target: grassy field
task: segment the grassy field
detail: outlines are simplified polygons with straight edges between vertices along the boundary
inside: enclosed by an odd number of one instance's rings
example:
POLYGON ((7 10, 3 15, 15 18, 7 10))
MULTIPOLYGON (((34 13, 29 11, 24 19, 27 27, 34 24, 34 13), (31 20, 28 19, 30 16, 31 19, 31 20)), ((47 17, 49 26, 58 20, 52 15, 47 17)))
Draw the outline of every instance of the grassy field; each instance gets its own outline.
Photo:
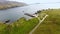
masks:
POLYGON ((13 23, 9 25, 0 23, 0 34, 28 34, 37 24, 39 22, 37 18, 33 18, 27 21, 25 18, 22 18, 13 23))
POLYGON ((41 10, 44 11, 40 13, 45 13, 49 15, 40 25, 33 33, 34 34, 60 34, 60 9, 49 9, 45 10, 41 10))
MULTIPOLYGON (((44 16, 44 15, 48 14, 49 15, 40 25, 33 33, 34 34, 60 34, 60 9, 49 9, 45 10, 40 10, 43 11, 39 13, 39 16, 41 20, 44 16)), ((11 24, 6 24, 0 23, 0 34, 28 34, 39 22, 40 21, 36 18, 33 18, 29 20, 27 20, 24 18, 20 18, 20 19, 11 24)))

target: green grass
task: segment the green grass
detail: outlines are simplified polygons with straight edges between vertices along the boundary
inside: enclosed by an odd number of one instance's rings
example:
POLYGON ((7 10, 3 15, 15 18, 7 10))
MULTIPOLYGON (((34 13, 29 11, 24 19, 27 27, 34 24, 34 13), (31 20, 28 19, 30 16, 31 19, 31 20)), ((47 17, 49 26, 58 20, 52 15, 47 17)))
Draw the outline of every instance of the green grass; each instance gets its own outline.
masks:
POLYGON ((37 24, 39 22, 37 18, 33 18, 27 21, 25 18, 22 18, 13 23, 9 25, 5 24, 1 24, 0 27, 0 34, 28 34, 37 24))
POLYGON ((40 13, 45 13, 49 15, 41 24, 33 33, 34 34, 60 34, 60 9, 48 9, 50 10, 46 9, 48 10, 41 10, 44 11, 40 13))
POLYGON ((31 29, 32 31, 32 27, 33 29, 38 22, 38 19, 36 18, 31 19, 27 21, 23 18, 21 19, 17 22, 16 22, 13 24, 11 25, 15 26, 11 29, 13 29, 11 33, 12 34, 28 34, 31 29), (13 33, 13 31, 14 31, 14 32, 13 33))
MULTIPOLYGON (((44 17, 44 15, 48 14, 49 15, 40 25, 33 33, 34 34, 60 34, 60 9, 49 9, 45 10, 40 10, 43 12, 39 13, 40 20, 41 19, 44 17)), ((0 34, 28 34, 39 22, 40 21, 36 18, 33 18, 29 20, 27 20, 24 18, 20 18, 20 19, 11 24, 7 25, 7 24, 0 23, 0 34)))

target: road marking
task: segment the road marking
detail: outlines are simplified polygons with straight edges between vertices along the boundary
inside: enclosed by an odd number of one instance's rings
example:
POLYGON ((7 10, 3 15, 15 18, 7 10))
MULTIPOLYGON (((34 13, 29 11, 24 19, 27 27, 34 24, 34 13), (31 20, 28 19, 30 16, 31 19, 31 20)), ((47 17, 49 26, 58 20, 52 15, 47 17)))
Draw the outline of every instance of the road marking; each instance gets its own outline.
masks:
POLYGON ((39 26, 45 19, 48 15, 45 15, 45 16, 41 21, 38 17, 39 21, 39 22, 32 31, 29 32, 29 34, 32 34, 39 26))

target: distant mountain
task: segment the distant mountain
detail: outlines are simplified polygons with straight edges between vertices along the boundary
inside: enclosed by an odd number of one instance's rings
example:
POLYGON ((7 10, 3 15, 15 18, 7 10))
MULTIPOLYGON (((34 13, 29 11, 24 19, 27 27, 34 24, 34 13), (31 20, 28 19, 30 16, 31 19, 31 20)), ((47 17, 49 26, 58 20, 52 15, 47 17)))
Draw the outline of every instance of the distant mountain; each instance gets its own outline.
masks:
POLYGON ((3 2, 8 0, 0 0, 0 2, 3 2))
POLYGON ((27 6, 27 4, 21 2, 9 1, 3 1, 5 2, 0 2, 0 10, 11 8, 18 7, 27 6))

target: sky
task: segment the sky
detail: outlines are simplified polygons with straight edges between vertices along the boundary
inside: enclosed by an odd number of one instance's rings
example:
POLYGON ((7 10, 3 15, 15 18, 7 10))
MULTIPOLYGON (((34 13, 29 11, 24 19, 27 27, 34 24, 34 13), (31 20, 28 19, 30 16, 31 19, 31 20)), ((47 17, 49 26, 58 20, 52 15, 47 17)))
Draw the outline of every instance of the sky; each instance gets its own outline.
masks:
POLYGON ((11 0, 9 1, 13 1, 24 2, 29 4, 36 3, 47 3, 56 2, 60 2, 60 0, 11 0))
MULTIPOLYGON (((37 3, 47 3, 56 2, 60 2, 60 0, 8 0, 8 1, 12 1, 23 2, 28 4, 37 3)), ((7 0, 0 0, 1 1, 5 1, 7 0)))
POLYGON ((38 3, 42 4, 43 2, 43 7, 44 6, 47 7, 60 7, 60 0, 0 0, 1 1, 12 1, 23 2, 28 4, 32 4, 32 5, 36 3, 38 3), (48 5, 46 4, 44 4, 44 3, 48 3, 48 5), (50 4, 49 5, 49 3, 50 3, 50 4), (47 6, 45 6, 45 5, 46 5, 47 6))

